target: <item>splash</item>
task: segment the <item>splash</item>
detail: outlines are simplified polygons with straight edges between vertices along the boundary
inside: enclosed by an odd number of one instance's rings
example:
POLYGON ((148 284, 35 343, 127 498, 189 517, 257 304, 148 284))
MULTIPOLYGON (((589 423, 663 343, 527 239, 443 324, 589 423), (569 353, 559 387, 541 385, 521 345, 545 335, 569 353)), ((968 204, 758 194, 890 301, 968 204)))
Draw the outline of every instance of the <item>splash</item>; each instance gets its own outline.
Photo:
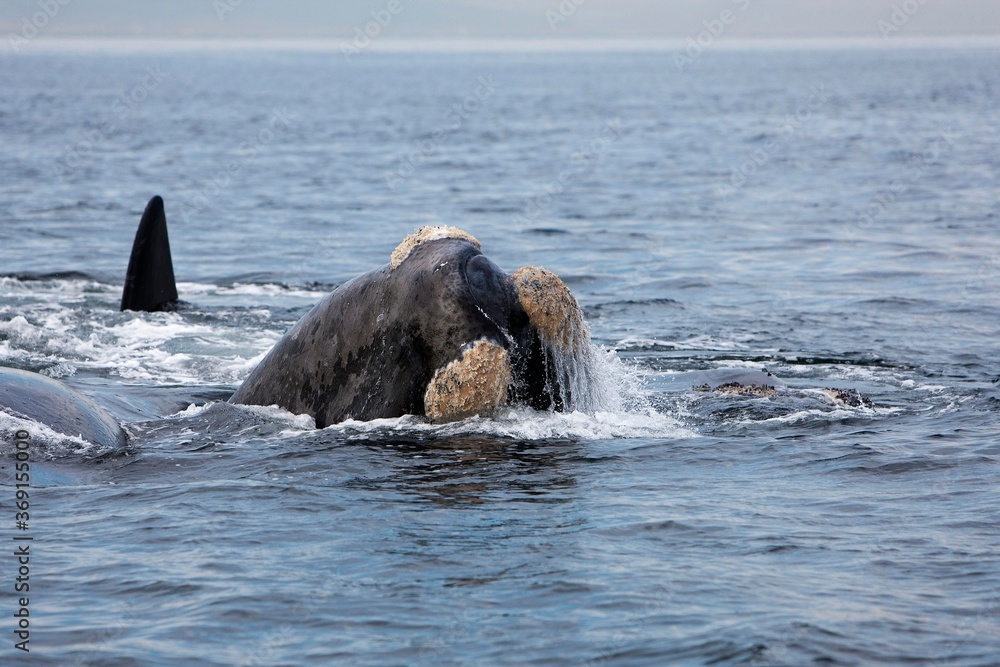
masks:
POLYGON ((68 377, 81 370, 102 372, 134 382, 195 385, 230 383, 244 377, 271 345, 280 337, 287 323, 258 308, 232 307, 234 296, 259 304, 259 294, 268 295, 272 290, 283 298, 283 304, 297 306, 320 292, 283 292, 280 285, 247 286, 243 298, 243 289, 185 282, 185 289, 196 294, 198 302, 215 301, 226 303, 225 308, 207 307, 185 313, 119 313, 117 303, 120 287, 87 280, 22 280, 0 277, 0 288, 9 298, 0 303, 0 357, 6 364, 40 369, 44 375, 68 377))
POLYGON ((626 405, 621 392, 625 387, 623 368, 613 352, 604 352, 593 344, 589 328, 578 303, 565 283, 553 273, 543 268, 530 266, 516 270, 511 278, 521 304, 539 335, 546 372, 545 388, 553 405, 565 412, 579 412, 590 414, 601 412, 621 412, 626 405))
POLYGON ((585 331, 587 341, 578 347, 567 349, 562 349, 546 344, 543 351, 546 359, 547 379, 546 386, 554 405, 560 405, 564 412, 579 412, 590 414, 601 412, 615 413, 624 411, 627 403, 635 404, 637 398, 627 370, 612 351, 601 350, 589 340, 589 331, 585 331))
MULTIPOLYGON (((523 407, 511 407, 491 418, 476 416, 459 421, 442 424, 431 423, 424 418, 411 415, 401 417, 366 421, 349 420, 324 428, 322 433, 353 440, 366 440, 384 437, 437 437, 446 438, 479 435, 506 439, 530 441, 549 440, 680 439, 696 438, 700 435, 685 427, 676 419, 653 410, 624 413, 599 411, 592 413, 539 411, 523 407)), ((311 432, 301 431, 297 435, 307 435, 311 432)))

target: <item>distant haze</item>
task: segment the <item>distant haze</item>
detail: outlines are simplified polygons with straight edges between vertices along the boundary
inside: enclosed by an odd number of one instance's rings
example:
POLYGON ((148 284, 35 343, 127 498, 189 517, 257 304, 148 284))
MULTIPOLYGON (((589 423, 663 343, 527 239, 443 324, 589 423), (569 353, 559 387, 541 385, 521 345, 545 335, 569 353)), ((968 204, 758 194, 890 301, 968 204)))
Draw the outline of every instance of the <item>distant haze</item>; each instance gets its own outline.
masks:
POLYGON ((370 30, 387 39, 515 38, 522 39, 563 38, 658 39, 694 38, 708 28, 735 38, 776 37, 870 37, 887 40, 900 36, 1000 35, 1000 0, 473 0, 282 0, 155 0, 0 0, 0 29, 5 40, 36 28, 39 37, 244 38, 314 38, 349 39, 370 23, 370 30))

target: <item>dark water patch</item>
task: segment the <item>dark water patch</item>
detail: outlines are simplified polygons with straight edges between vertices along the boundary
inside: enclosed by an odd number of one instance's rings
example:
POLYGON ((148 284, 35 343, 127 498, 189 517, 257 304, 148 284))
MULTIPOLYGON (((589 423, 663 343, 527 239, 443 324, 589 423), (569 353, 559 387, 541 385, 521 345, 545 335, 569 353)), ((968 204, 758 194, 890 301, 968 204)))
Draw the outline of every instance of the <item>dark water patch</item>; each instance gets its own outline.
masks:
POLYGON ((873 463, 869 465, 854 466, 848 470, 852 472, 859 472, 880 475, 907 475, 911 473, 920 473, 954 469, 959 465, 952 461, 944 461, 928 459, 913 459, 904 461, 892 461, 884 463, 873 463))
POLYGON ((72 213, 89 210, 106 212, 111 211, 121 211, 128 210, 130 206, 121 201, 107 200, 109 201, 98 202, 92 199, 80 199, 72 203, 67 202, 54 205, 47 208, 39 208, 34 212, 41 213, 72 213))
POLYGON ((838 463, 832 469, 841 470, 848 469, 854 470, 859 468, 858 461, 866 461, 870 457, 879 457, 880 453, 876 450, 868 446, 859 443, 855 443, 846 447, 843 452, 832 456, 826 456, 818 458, 811 458, 807 461, 803 461, 801 465, 811 466, 817 464, 823 464, 825 468, 831 469, 827 464, 838 463))
MULTIPOLYGON (((782 356, 780 360, 791 366, 811 366, 815 365, 828 366, 851 366, 885 368, 908 368, 900 363, 879 357, 870 352, 858 351, 849 351, 837 356, 814 356, 806 355, 782 356)), ((752 362, 758 359, 751 359, 752 362)))
POLYGON ((749 647, 744 647, 729 641, 714 639, 668 648, 663 647, 657 640, 649 637, 633 647, 619 648, 603 652, 586 664, 620 664, 635 665, 694 664, 698 663, 708 665, 739 664, 752 664, 762 656, 765 647, 756 643, 749 647))
POLYGON ((945 252, 932 250, 919 250, 905 253, 904 253, 897 258, 898 260, 936 262, 948 259, 949 255, 945 252))
POLYGON ((939 309, 941 305, 940 302, 925 299, 921 299, 897 297, 882 297, 878 298, 864 300, 857 302, 857 306, 885 309, 901 310, 926 309, 939 309))
POLYGON ((522 234, 541 236, 555 236, 572 234, 572 232, 568 230, 560 228, 529 228, 521 231, 522 234))
POLYGON ((48 282, 72 280, 78 281, 101 282, 101 277, 85 272, 69 270, 70 271, 42 272, 24 272, 0 274, 0 278, 8 278, 18 280, 24 282, 48 282))
MULTIPOLYGON (((616 209, 594 213, 590 211, 577 214, 580 220, 607 221, 623 221, 630 222, 635 220, 639 214, 634 208, 625 208, 621 209, 616 209)), ((634 233, 628 236, 643 238, 634 233)))
POLYGON ((691 534, 703 534, 722 529, 718 526, 692 526, 673 520, 667 520, 655 522, 622 525, 596 530, 595 532, 609 536, 625 536, 647 534, 672 533, 691 534))
POLYGON ((140 585, 135 582, 125 582, 118 584, 123 595, 130 596, 137 596, 157 598, 167 598, 184 597, 198 593, 202 590, 201 586, 186 583, 181 584, 165 581, 156 581, 140 585))
POLYGON ((723 427, 728 428, 735 424, 740 424, 744 433, 749 429, 754 422, 762 422, 789 416, 797 412, 795 407, 776 404, 766 399, 736 399, 728 397, 713 397, 706 400, 693 409, 704 418, 723 427))
POLYGON ((595 304, 588 306, 588 312, 599 313, 604 309, 634 306, 658 306, 683 307, 681 302, 675 299, 663 297, 658 298, 638 299, 631 299, 595 304))
MULTIPOLYGON (((507 206, 500 204, 493 206, 479 206, 469 207, 465 209, 466 213, 477 215, 498 214, 514 214, 521 213, 522 209, 515 207, 507 206)), ((528 230, 533 233, 538 233, 533 230, 528 230)))
POLYGON ((797 545, 789 543, 781 543, 779 544, 772 544, 760 547, 758 549, 749 551, 749 554, 757 553, 764 554, 776 554, 786 552, 792 552, 800 550, 802 548, 797 545))
POLYGON ((272 287, 282 291, 289 292, 303 290, 314 290, 320 292, 330 292, 338 287, 339 283, 311 280, 300 282, 291 282, 287 280, 288 275, 274 272, 249 272, 215 278, 211 280, 212 284, 225 288, 234 288, 246 285, 254 285, 262 287, 272 287))

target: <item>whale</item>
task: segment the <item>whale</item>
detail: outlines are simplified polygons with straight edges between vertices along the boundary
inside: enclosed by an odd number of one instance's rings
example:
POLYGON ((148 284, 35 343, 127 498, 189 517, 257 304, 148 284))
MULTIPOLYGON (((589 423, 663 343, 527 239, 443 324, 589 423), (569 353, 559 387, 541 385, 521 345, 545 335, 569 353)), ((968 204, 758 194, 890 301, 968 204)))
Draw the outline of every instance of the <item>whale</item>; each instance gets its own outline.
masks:
POLYGON ((706 370, 679 372, 664 380, 663 385, 665 391, 690 391, 720 396, 725 395, 755 398, 771 398, 798 393, 809 392, 823 396, 834 405, 841 407, 873 409, 874 405, 871 399, 863 395, 856 388, 817 387, 793 389, 784 381, 776 377, 766 369, 730 368, 717 368, 706 370))
POLYGON ((562 382, 558 368, 584 362, 590 341, 581 310, 567 286, 553 273, 539 267, 523 267, 509 275, 485 256, 477 239, 455 227, 425 227, 408 236, 393 252, 388 264, 361 275, 336 289, 293 326, 243 382, 230 401, 237 404, 276 405, 297 414, 313 415, 318 428, 350 419, 365 421, 414 414, 439 422, 455 421, 476 415, 489 416, 509 404, 559 410, 579 403, 570 382, 562 382))
MULTIPOLYGON (((423 227, 405 238, 391 254, 389 263, 341 285, 312 309, 274 346, 229 399, 234 404, 275 406, 313 417, 320 428, 349 419, 368 420, 414 414, 440 423, 493 413, 507 405, 522 405, 541 410, 579 409, 589 395, 585 373, 576 373, 592 350, 582 311, 566 284, 545 268, 528 266, 508 274, 486 257, 477 238, 455 227, 423 227)), ((59 433, 110 446, 125 444, 128 437, 107 411, 83 394, 52 378, 22 370, 0 367, 0 411, 43 424, 59 433)), ((155 312, 184 308, 177 292, 162 197, 155 196, 147 203, 134 239, 120 303, 121 311, 155 312)))
MULTIPOLYGON (((19 369, 0 367, 0 410, 15 418, 44 425, 54 432, 72 438, 79 438, 103 448, 118 449, 127 443, 126 433, 110 414, 89 397, 59 381, 41 374, 19 369)), ((19 425, 17 431, 24 430, 19 425)))

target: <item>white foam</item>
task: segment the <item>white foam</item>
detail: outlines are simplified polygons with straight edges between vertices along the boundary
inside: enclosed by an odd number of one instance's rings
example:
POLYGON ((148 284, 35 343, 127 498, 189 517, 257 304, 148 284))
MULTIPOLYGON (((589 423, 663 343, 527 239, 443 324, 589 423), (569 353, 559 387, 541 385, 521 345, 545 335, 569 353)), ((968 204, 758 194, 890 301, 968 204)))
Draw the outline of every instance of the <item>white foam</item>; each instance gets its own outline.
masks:
POLYGON ((177 313, 146 313, 135 316, 126 322, 107 326, 95 325, 96 331, 85 341, 81 341, 74 351, 80 355, 97 360, 104 366, 110 366, 116 374, 129 379, 197 383, 204 381, 193 368, 194 357, 189 352, 176 352, 163 348, 168 342, 188 338, 211 341, 216 331, 211 327, 187 322, 177 313))
POLYGON ((42 330, 28 322, 26 318, 20 314, 5 322, 0 322, 0 333, 6 334, 10 338, 25 343, 38 343, 42 338, 42 330))
MULTIPOLYGON (((651 410, 642 413, 598 411, 592 414, 578 412, 558 413, 540 412, 523 409, 512 409, 496 420, 480 420, 481 433, 532 440, 562 438, 585 439, 621 439, 644 438, 683 439, 699 436, 695 433, 685 428, 674 418, 651 410)), ((454 427, 461 430, 465 425, 459 424, 454 427)))
POLYGON ((622 413, 600 412, 589 414, 578 412, 544 412, 523 408, 509 408, 494 418, 476 416, 461 421, 442 424, 434 424, 421 417, 410 415, 397 418, 366 421, 349 420, 326 427, 325 431, 351 436, 369 437, 381 434, 431 435, 449 437, 475 434, 522 440, 561 439, 566 438, 584 440, 645 438, 668 439, 683 439, 699 437, 696 433, 682 426, 676 419, 651 410, 644 413, 622 413))
MULTIPOLYGON (((20 299, 16 306, 8 302, 0 308, 0 347, 0 358, 10 361, 26 359, 51 363, 54 376, 72 375, 77 368, 98 369, 130 380, 167 384, 212 384, 234 382, 245 376, 249 366, 281 336, 282 332, 271 330, 270 313, 264 310, 255 313, 261 326, 247 325, 245 318, 237 325, 224 321, 195 318, 179 313, 119 313, 117 306, 117 295, 92 281, 21 281, 4 278, 3 283, 32 297, 20 299), (75 298, 85 293, 107 303, 81 309, 75 298)), ((219 289, 214 286, 203 286, 204 290, 219 289)))
POLYGON ((760 362, 744 360, 733 360, 720 360, 712 362, 714 365, 722 369, 732 368, 733 369, 748 369, 756 371, 762 371, 766 369, 766 365, 760 362))
POLYGON ((5 298, 9 297, 38 300, 56 297, 62 302, 70 301, 75 302, 81 300, 85 295, 90 296, 109 294, 116 298, 121 288, 87 279, 65 279, 57 278, 33 280, 22 280, 11 277, 2 277, 0 281, 0 289, 4 294, 5 298))
POLYGON ((919 391, 923 391, 935 393, 939 393, 949 389, 946 385, 922 384, 918 385, 914 379, 907 379, 900 382, 899 386, 904 389, 919 391))
POLYGON ((239 409, 261 417, 269 421, 275 421, 285 423, 293 429, 290 433, 305 431, 314 431, 316 428, 316 423, 314 418, 307 414, 296 414, 276 405, 266 406, 240 405, 239 409))
MULTIPOLYGON (((286 437, 292 437, 307 432, 315 432, 316 426, 314 418, 306 414, 296 414, 276 405, 264 406, 232 404, 231 408, 259 417, 265 422, 283 424, 289 426, 288 430, 282 431, 280 435, 286 437)), ((220 403, 213 401, 203 404, 191 404, 184 409, 165 418, 171 420, 179 420, 195 418, 204 414, 220 403)), ((258 428, 254 423, 242 429, 236 433, 248 432, 258 428)))
POLYGON ((57 458, 68 455, 88 455, 100 453, 97 445, 86 440, 79 435, 75 436, 68 435, 55 431, 45 424, 10 414, 0 409, 0 443, 14 443, 17 431, 27 431, 30 435, 30 442, 41 446, 42 450, 47 458, 57 458))
POLYGON ((202 414, 210 407, 216 403, 214 402, 210 402, 205 404, 200 405, 192 403, 186 408, 166 417, 167 419, 182 418, 190 418, 198 416, 202 414))
POLYGON ((850 408, 844 407, 831 410, 815 409, 803 410, 788 414, 761 420, 748 419, 736 421, 733 424, 744 425, 777 424, 786 425, 799 424, 805 422, 832 422, 861 417, 879 417, 894 414, 903 410, 898 407, 882 407, 868 408, 862 407, 850 408))
POLYGON ((181 282, 177 284, 178 292, 186 298, 200 296, 220 296, 224 297, 241 296, 266 297, 299 298, 313 300, 318 300, 330 293, 326 290, 320 290, 290 287, 285 285, 273 283, 236 283, 224 286, 200 283, 187 283, 181 282))
POLYGON ((646 349, 687 350, 710 351, 732 351, 749 349, 748 345, 741 341, 720 339, 707 335, 699 335, 682 341, 676 341, 653 338, 633 337, 627 337, 619 340, 614 346, 616 350, 646 349))

